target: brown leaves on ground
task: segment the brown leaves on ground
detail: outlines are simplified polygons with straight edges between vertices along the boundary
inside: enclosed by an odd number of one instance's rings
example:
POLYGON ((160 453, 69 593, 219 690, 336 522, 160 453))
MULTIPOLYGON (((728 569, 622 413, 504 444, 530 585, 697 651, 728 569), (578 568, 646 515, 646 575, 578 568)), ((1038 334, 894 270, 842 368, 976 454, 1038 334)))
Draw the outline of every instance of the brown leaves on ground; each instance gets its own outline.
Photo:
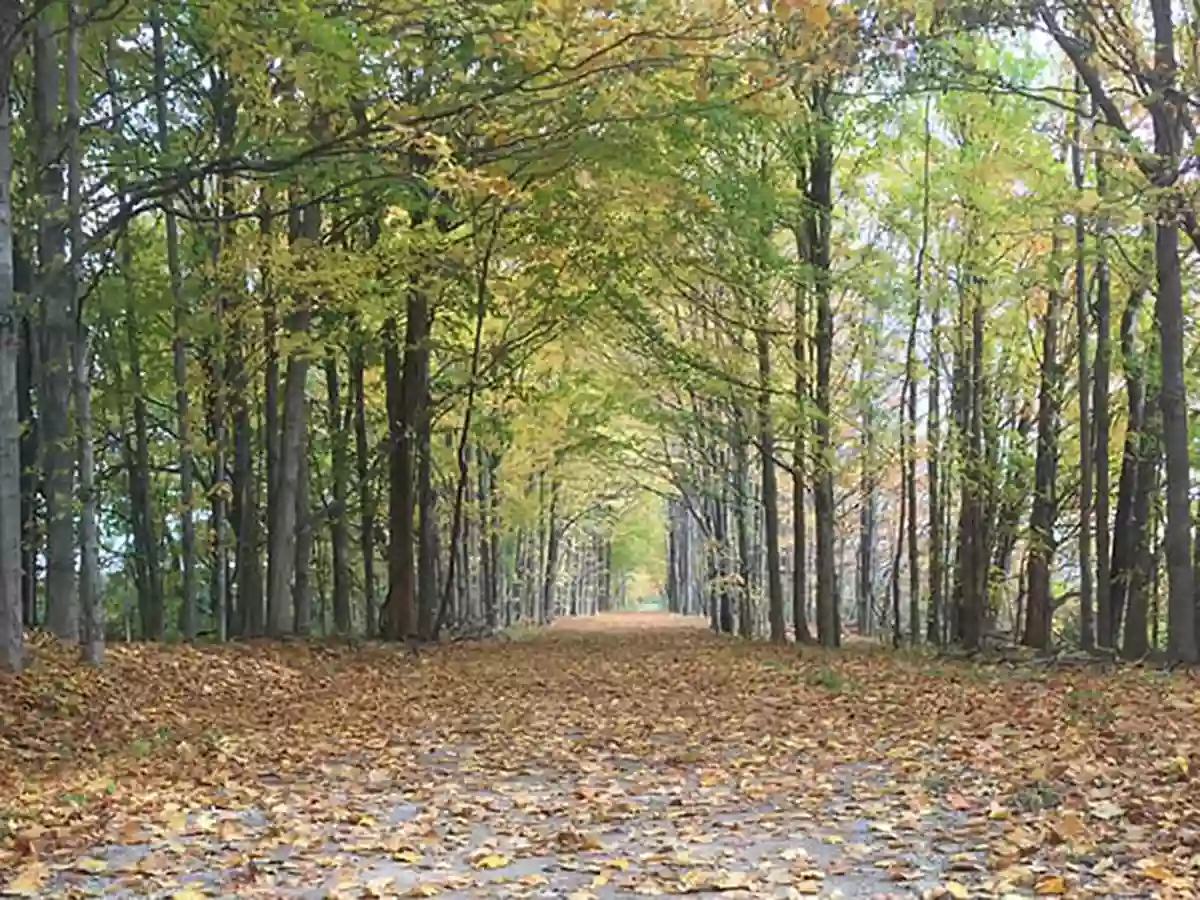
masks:
POLYGON ((415 659, 388 645, 242 644, 216 648, 114 646, 103 672, 81 669, 55 648, 41 647, 29 672, 5 685, 0 702, 0 882, 9 894, 56 896, 111 887, 181 896, 282 896, 321 884, 326 896, 614 896, 698 894, 757 897, 848 896, 1195 896, 1200 864, 1200 815, 1195 780, 1200 733, 1195 679, 1130 669, 1113 674, 972 665, 862 650, 833 654, 730 641, 661 617, 613 617, 563 626, 529 639, 445 647, 415 659))

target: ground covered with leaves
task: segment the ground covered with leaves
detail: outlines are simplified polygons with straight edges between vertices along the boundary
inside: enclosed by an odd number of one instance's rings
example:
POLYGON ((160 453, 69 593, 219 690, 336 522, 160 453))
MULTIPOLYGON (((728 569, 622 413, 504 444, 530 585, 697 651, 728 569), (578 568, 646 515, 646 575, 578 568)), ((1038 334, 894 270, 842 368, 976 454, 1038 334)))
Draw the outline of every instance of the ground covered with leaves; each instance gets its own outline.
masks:
POLYGON ((451 646, 412 657, 388 646, 245 645, 212 648, 114 647, 103 672, 85 671, 46 647, 27 676, 4 686, 0 709, 0 881, 8 894, 31 896, 463 897, 602 898, 681 894, 755 897, 1196 896, 1200 862, 1200 794, 1191 776, 1200 761, 1199 695, 1193 677, 1132 669, 1109 673, 1028 666, 988 666, 863 650, 832 654, 730 641, 666 616, 613 616, 516 640, 451 646))

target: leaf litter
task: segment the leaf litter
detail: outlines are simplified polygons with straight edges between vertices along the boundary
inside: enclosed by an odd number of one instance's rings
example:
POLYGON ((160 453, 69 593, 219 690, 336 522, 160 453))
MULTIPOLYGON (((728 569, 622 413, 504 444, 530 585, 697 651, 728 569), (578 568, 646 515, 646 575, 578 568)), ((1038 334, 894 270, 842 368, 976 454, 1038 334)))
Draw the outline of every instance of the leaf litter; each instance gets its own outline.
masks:
POLYGON ((79 669, 65 652, 43 644, 30 671, 6 686, 0 710, 0 881, 5 895, 35 897, 515 897, 600 898, 679 895, 737 897, 1195 897, 1200 866, 1200 815, 1193 773, 1200 746, 1195 679, 1129 668, 1110 673, 980 665, 859 649, 834 654, 729 641, 664 616, 612 616, 518 641, 452 645, 414 659, 389 646, 251 643, 213 648, 115 646, 103 672, 79 669))

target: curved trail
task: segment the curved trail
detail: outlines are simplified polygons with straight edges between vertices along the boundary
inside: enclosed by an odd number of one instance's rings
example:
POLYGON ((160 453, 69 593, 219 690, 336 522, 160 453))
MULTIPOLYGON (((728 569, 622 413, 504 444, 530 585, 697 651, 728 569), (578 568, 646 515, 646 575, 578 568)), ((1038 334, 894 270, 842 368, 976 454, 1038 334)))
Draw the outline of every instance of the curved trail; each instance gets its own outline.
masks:
MULTIPOLYGON (((870 653, 823 656, 816 650, 749 645, 714 637, 695 621, 641 613, 565 623, 524 639, 444 648, 411 660, 386 647, 339 653, 301 670, 300 699, 264 712, 253 731, 223 735, 219 750, 182 776, 153 780, 153 760, 140 770, 155 789, 111 812, 97 844, 45 856, 33 896, 452 897, 611 898, 679 894, 782 898, 801 897, 1030 896, 1101 883, 1070 858, 1071 837, 1052 844, 1036 829, 1059 810, 1019 804, 1028 781, 1020 759, 1007 758, 1001 741, 1036 739, 1018 719, 1000 721, 1003 708, 1027 716, 1030 684, 1017 679, 978 689, 959 671, 946 673, 870 653), (997 854, 1012 845, 1014 858, 997 863, 997 854)), ((1064 809, 1077 773, 1043 772, 1040 784, 1064 809)), ((1105 870, 1110 895, 1120 896, 1120 864, 1105 870)), ((1130 880, 1128 896, 1188 896, 1147 892, 1130 880)), ((1089 819, 1083 806, 1082 828, 1113 824, 1089 819)), ((1105 855, 1092 843, 1091 864, 1105 855)))

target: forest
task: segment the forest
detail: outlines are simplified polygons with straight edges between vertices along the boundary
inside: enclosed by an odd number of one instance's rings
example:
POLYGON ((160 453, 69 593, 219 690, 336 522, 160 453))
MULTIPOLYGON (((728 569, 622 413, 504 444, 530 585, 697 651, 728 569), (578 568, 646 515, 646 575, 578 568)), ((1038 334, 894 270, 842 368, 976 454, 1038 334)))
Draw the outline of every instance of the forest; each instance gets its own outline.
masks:
POLYGON ((672 894, 784 897, 1196 897, 1200 722, 1192 666, 1200 661, 1200 497, 1195 313, 1200 255, 1200 6, 1178 0, 0 0, 0 726, 0 892, 3 896, 612 898, 672 894))
POLYGON ((836 646, 847 628, 900 643, 1070 645, 1195 663, 1200 526, 1193 529, 1188 384, 1196 347, 1187 335, 1198 231, 1193 166, 1198 80, 1194 9, 1073 1, 1024 5, 788 0, 761 8, 724 2, 254 3, 42 2, 4 4, 0 275, 0 604, 5 665, 20 669, 24 629, 44 629, 99 663, 106 641, 348 634, 429 641, 612 608, 628 592, 665 595, 672 611, 708 615, 717 631, 836 646))

